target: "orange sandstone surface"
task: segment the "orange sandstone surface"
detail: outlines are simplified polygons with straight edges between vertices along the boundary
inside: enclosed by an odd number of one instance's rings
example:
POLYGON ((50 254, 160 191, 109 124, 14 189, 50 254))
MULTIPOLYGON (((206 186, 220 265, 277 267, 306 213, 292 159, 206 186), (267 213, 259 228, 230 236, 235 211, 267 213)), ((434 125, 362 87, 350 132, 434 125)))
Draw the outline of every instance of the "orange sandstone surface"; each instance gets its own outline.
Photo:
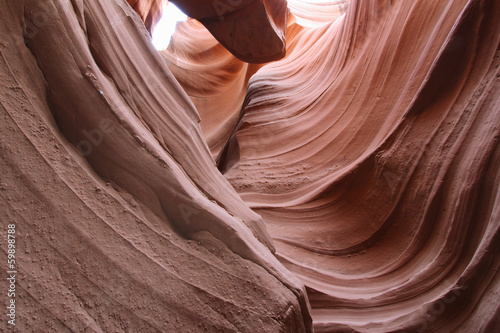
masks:
MULTIPOLYGON (((14 331, 181 332, 500 332, 500 146, 500 2, 493 0, 330 0, 260 0, 172 1, 194 19, 179 23, 169 48, 160 53, 153 48, 149 36, 160 16, 163 0, 1 0, 0 5, 0 168, 1 262, 7 263, 7 224, 16 224, 16 327, 8 326, 5 313, 0 325, 14 331)), ((7 269, 1 269, 2 288, 7 291, 7 269)), ((4 310, 10 299, 0 297, 4 310)))

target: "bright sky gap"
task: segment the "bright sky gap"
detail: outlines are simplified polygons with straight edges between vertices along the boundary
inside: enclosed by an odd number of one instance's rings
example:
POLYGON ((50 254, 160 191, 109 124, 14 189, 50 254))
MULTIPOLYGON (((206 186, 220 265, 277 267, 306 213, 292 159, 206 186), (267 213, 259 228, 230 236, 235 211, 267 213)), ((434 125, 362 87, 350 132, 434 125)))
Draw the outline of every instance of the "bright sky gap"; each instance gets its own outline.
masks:
POLYGON ((187 16, 181 11, 173 4, 171 2, 167 2, 163 8, 163 15, 161 19, 156 26, 153 33, 153 44, 158 50, 162 50, 167 48, 170 42, 172 36, 175 30, 176 25, 178 21, 183 21, 187 20, 187 16))

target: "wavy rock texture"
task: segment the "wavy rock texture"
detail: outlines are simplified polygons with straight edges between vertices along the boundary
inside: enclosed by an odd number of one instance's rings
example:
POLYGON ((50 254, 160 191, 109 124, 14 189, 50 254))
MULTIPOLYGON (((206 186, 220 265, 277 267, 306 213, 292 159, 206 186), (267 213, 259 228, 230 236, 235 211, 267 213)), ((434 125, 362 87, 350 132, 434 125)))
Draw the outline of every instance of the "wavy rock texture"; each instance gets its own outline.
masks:
MULTIPOLYGON (((253 64, 247 63, 237 58, 217 41, 204 26, 195 20, 187 20, 178 24, 169 47, 160 53, 166 60, 169 68, 190 98, 194 104, 201 117, 201 129, 214 157, 218 156, 236 125, 246 94, 249 79, 264 64, 253 64)), ((296 45, 294 38, 304 28, 295 23, 295 17, 291 16, 286 33, 287 46, 287 52, 291 52, 296 45)))
POLYGON ((298 24, 309 27, 317 27, 334 21, 344 14, 349 6, 349 0, 328 0, 324 1, 312 0, 305 0, 295 1, 291 0, 288 4, 290 10, 296 19, 298 24))
MULTIPOLYGON (((196 20, 187 20, 178 24, 169 47, 161 52, 172 72, 194 104, 201 117, 201 127, 206 140, 214 157, 218 156, 222 148, 226 143, 237 122, 246 94, 246 89, 250 78, 264 64, 253 64, 247 63, 237 58, 219 43, 205 27, 196 20)), ((319 4, 303 2, 290 4, 292 15, 289 19, 286 34, 287 43, 286 47, 288 54, 297 46, 296 36, 307 26, 317 26, 329 21, 333 21, 342 15, 348 7, 348 1, 338 1, 334 3, 321 3, 321 15, 317 14, 319 4), (316 17, 315 22, 310 19, 316 17)))
MULTIPOLYGON (((498 275, 500 234, 499 177, 500 84, 499 77, 500 2, 472 0, 368 1, 351 1, 346 15, 333 22, 303 29, 293 39, 294 46, 283 60, 264 66, 249 80, 248 89, 237 126, 220 157, 219 166, 246 203, 263 217, 275 242, 279 259, 307 285, 316 332, 451 332, 495 332, 499 330, 500 280, 498 275)), ((302 11, 298 6, 295 15, 313 20, 314 15, 302 11)))
POLYGON ((157 23, 162 17, 164 3, 167 3, 167 0, 126 0, 129 4, 140 16, 149 32, 152 33, 157 23))
MULTIPOLYGON (((64 0, 0 1, 1 96, 0 149, 1 154, 0 213, 6 223, 17 223, 17 332, 41 331, 220 332, 312 332, 309 306, 303 284, 283 267, 272 254, 274 250, 262 219, 248 208, 218 170, 201 133, 198 113, 151 43, 148 33, 139 17, 125 1, 103 0, 74 1, 64 0)), ((6 247, 2 247, 1 260, 6 263, 6 247)))
MULTIPOLYGON (((309 303, 317 332, 496 332, 500 330, 499 225, 500 35, 500 2, 493 0, 353 0, 346 12, 346 1, 296 1, 290 4, 290 20, 281 2, 258 2, 243 12, 265 19, 281 49, 265 46, 245 60, 245 52, 227 51, 194 20, 181 25, 165 57, 178 82, 149 42, 148 32, 124 0, 4 0, 0 2, 1 117, 0 128, 0 215, 17 224, 18 268, 18 331, 303 332, 312 331, 309 303), (266 61, 260 55, 283 49, 286 25, 286 58, 266 65, 249 65, 239 60, 266 61), (217 170, 211 154, 216 155, 225 179, 217 170), (271 234, 277 255, 288 271, 274 258, 271 234)), ((235 46, 252 39, 236 26, 242 11, 221 24, 236 27, 235 46)), ((145 22, 155 11, 150 0, 134 5, 145 22)), ((211 29, 213 34, 227 37, 230 31, 211 29)), ((185 0, 186 9, 198 2, 185 0)), ((7 262, 4 246, 0 260, 7 262)))
POLYGON ((228 51, 196 20, 188 20, 183 22, 179 22, 168 49, 160 52, 166 60, 169 68, 179 82, 194 104, 202 120, 201 129, 213 155, 217 155, 225 144, 236 124, 245 96, 249 78, 256 72, 260 65, 246 63, 238 59, 228 51))

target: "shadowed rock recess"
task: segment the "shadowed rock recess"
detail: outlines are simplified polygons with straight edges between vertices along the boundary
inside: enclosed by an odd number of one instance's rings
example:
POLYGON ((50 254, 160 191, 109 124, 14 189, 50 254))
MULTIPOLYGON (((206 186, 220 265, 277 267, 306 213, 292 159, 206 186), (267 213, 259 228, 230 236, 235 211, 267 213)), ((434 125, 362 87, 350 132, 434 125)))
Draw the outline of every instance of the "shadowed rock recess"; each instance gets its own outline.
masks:
MULTIPOLYGON (((7 266, 7 224, 16 225, 16 326, 9 325, 3 311, 0 331, 27 332, 500 332, 500 146, 500 2, 496 0, 293 0, 174 0, 193 19, 179 23, 169 48, 158 53, 151 44, 150 33, 161 16, 163 0, 0 0, 0 191, 1 241, 0 261, 7 266)), ((7 269, 1 269, 2 309, 7 309, 7 269)))

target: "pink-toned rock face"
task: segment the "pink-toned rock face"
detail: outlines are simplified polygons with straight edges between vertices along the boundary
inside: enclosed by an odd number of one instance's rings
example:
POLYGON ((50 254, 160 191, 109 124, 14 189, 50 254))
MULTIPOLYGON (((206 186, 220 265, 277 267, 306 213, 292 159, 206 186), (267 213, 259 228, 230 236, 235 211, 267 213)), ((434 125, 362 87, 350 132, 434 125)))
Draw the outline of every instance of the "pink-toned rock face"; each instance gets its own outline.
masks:
MULTIPOLYGON (((1 153, 0 208, 3 223, 15 225, 16 240, 16 294, 6 301, 17 302, 16 330, 21 332, 40 331, 223 332, 312 332, 309 304, 303 284, 275 258, 273 246, 262 219, 245 204, 218 170, 200 130, 198 113, 152 44, 141 19, 126 2, 110 0, 60 1, 0 1, 0 104, 0 149, 1 153)), ((7 264, 7 246, 0 257, 7 264)), ((6 229, 2 226, 2 239, 7 240, 6 229)), ((2 332, 7 322, 2 319, 2 332)))
POLYGON ((288 14, 288 9, 285 0, 227 0, 221 1, 217 0, 213 2, 224 7, 216 9, 217 16, 211 16, 199 20, 222 45, 239 59, 251 63, 262 63, 284 58, 286 47, 285 32, 287 24, 288 14))
MULTIPOLYGON (((252 63, 263 63, 283 58, 285 54, 285 33, 289 11, 285 0, 216 0, 212 1, 194 0, 174 0, 173 3, 186 13, 190 17, 199 20, 222 45, 240 60, 252 63)), ((129 4, 138 12, 150 32, 154 29, 154 26, 161 16, 162 10, 162 0, 128 0, 129 4)))
POLYGON ((167 0, 126 0, 129 4, 141 17, 146 27, 151 34, 162 15, 163 3, 167 3, 167 0))
POLYGON ((236 66, 224 52, 215 53, 216 45, 200 43, 193 26, 187 24, 174 36, 172 46, 164 53, 170 67, 197 106, 202 118, 202 129, 219 161, 219 167, 246 203, 262 216, 276 245, 278 258, 306 284, 317 332, 369 331, 446 332, 494 331, 498 329, 499 289, 498 267, 500 210, 498 203, 499 166, 500 96, 499 75, 500 3, 493 1, 359 1, 352 1, 345 15, 337 19, 346 8, 341 3, 320 6, 311 0, 291 3, 293 15, 287 30, 287 55, 285 59, 265 65, 249 78, 248 85, 232 84, 248 70, 242 65, 236 66), (220 155, 219 140, 225 119, 238 117, 234 131, 220 155), (217 104, 217 92, 230 90, 234 99, 225 97, 217 104), (209 63, 195 55, 209 53, 209 63), (209 69, 212 63, 220 65, 212 74, 209 69), (197 67, 203 75, 189 73, 197 67), (245 99, 236 100, 244 92, 245 99))
MULTIPOLYGON (((7 239, 6 224, 15 225, 16 245, 16 295, 2 298, 4 307, 13 298, 17 304, 16 330, 25 331, 236 332, 495 332, 499 330, 500 162, 500 2, 492 0, 360 0, 346 1, 303 0, 291 2, 288 10, 282 1, 223 0, 212 3, 195 0, 175 1, 194 19, 180 25, 168 50, 160 55, 151 45, 149 34, 160 15, 161 1, 77 0, 0 1, 0 191, 1 239, 7 239), (265 62, 282 56, 274 63, 251 65, 243 61, 265 62)), ((1 262, 8 263, 6 246, 0 253, 1 262)))

